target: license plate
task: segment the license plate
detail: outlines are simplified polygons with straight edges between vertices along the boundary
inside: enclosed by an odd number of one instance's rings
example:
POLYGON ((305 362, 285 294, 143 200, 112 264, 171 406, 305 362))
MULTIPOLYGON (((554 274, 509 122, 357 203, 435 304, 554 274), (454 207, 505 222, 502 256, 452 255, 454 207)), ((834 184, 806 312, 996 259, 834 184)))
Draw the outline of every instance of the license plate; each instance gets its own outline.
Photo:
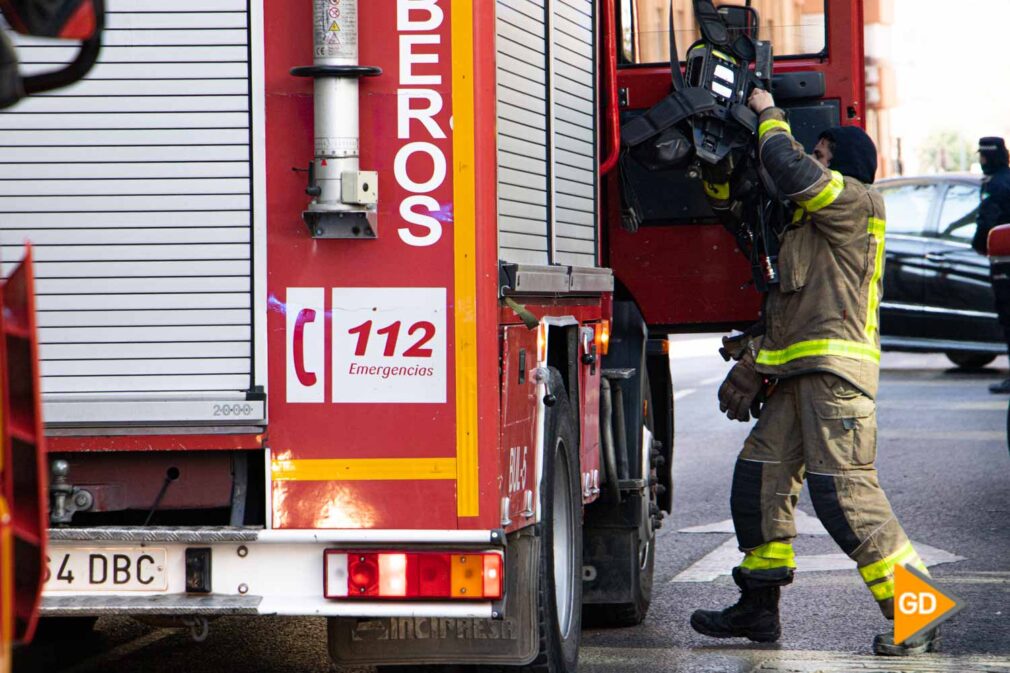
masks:
POLYGON ((99 549, 93 548, 51 549, 47 559, 45 591, 68 591, 77 592, 100 591, 166 591, 168 587, 166 567, 166 549, 138 548, 99 549))

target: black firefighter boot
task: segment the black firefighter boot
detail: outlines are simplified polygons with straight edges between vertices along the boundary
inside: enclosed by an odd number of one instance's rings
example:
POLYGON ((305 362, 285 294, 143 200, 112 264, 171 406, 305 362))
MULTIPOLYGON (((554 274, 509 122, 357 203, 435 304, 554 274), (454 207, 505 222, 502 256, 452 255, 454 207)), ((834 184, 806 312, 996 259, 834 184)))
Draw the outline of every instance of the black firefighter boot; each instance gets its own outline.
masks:
POLYGON ((737 603, 721 611, 705 610, 697 610, 691 615, 690 624, 694 630, 704 635, 717 638, 744 637, 756 642, 775 642, 780 638, 781 632, 778 607, 780 596, 780 585, 758 585, 744 577, 740 567, 735 567, 733 571, 733 578, 741 591, 741 597, 737 603))
MULTIPOLYGON (((873 638, 873 653, 879 656, 907 656, 918 655, 938 651, 940 638, 939 627, 935 627, 915 637, 907 639, 902 644, 894 644, 893 633, 878 634, 873 638)), ((887 619, 893 620, 893 599, 887 599, 878 603, 882 612, 887 619)))

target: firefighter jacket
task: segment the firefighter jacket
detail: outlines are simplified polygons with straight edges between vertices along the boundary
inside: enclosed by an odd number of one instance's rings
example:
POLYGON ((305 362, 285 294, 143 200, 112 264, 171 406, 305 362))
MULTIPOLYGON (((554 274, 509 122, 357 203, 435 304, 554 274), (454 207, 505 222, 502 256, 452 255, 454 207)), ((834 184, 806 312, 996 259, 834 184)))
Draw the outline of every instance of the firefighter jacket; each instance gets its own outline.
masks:
POLYGON ((976 232, 973 238, 972 245, 976 252, 983 255, 987 254, 988 235, 992 228, 999 225, 1010 223, 1010 168, 1001 167, 991 175, 986 177, 981 187, 981 201, 978 215, 976 232))
POLYGON ((847 380, 872 398, 876 395, 879 376, 879 307, 883 286, 885 215, 883 199, 875 190, 856 179, 823 167, 796 142, 782 110, 773 107, 760 114, 759 149, 761 163, 778 189, 798 207, 794 217, 781 236, 779 258, 780 283, 769 291, 765 311, 766 332, 756 360, 758 372, 777 377, 787 377, 809 372, 830 372, 847 380))

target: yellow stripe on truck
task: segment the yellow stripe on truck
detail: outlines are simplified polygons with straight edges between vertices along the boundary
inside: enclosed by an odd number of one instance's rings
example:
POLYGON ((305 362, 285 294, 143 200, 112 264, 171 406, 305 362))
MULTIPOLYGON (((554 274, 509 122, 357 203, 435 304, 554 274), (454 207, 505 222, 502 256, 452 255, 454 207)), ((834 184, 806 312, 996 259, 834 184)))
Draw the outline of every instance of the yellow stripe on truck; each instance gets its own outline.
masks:
POLYGON ((399 458, 397 459, 312 459, 274 460, 271 467, 273 481, 329 481, 398 480, 451 480, 457 477, 457 461, 453 458, 399 458))
POLYGON ((475 164, 473 4, 456 0, 451 3, 453 146, 454 206, 454 289, 456 437, 457 516, 472 517, 479 515, 477 381, 476 241, 475 230, 475 164))

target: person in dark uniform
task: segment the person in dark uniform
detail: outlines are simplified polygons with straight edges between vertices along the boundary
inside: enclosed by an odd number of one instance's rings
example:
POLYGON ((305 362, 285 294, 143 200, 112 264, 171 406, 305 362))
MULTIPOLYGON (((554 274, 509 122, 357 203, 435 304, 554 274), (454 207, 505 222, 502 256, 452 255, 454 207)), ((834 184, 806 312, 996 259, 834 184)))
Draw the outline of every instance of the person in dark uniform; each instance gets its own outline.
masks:
MULTIPOLYGON (((987 255, 988 235, 993 227, 1010 223, 1010 157, 1003 138, 997 137, 982 137, 979 142, 980 165, 985 176, 981 190, 981 201, 977 222, 977 228, 972 243, 973 248, 981 255, 987 255)), ((1002 287, 1006 284, 993 282, 997 313, 1002 324, 1010 353, 1010 288, 1002 287)), ((990 386, 990 392, 1010 394, 1010 378, 990 386)))

